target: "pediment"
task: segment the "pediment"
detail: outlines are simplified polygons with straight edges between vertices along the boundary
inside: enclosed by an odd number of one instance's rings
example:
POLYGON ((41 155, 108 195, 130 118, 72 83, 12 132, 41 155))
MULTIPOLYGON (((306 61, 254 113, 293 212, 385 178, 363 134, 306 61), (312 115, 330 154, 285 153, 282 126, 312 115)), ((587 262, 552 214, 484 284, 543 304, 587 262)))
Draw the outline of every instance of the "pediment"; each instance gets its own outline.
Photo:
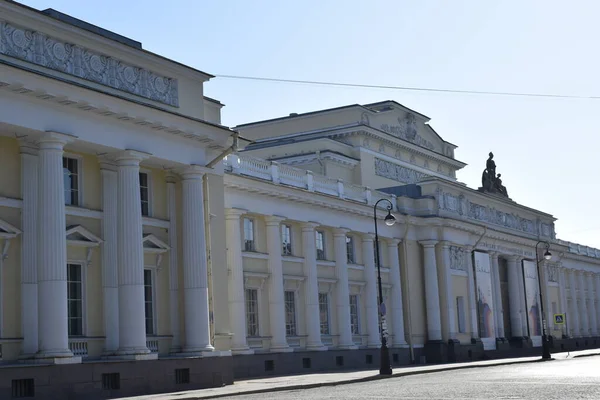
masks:
POLYGON ((10 224, 5 221, 0 219, 0 238, 12 238, 20 234, 21 232, 19 229, 10 224))
POLYGON ((427 123, 430 119, 395 102, 387 102, 381 104, 380 108, 372 108, 373 112, 366 111, 362 113, 361 118, 362 123, 376 129, 380 130, 398 138, 428 149, 432 151, 446 155, 448 152, 444 141, 427 123))
POLYGON ((169 250, 170 248, 166 243, 158 238, 153 234, 148 234, 143 236, 143 247, 145 252, 156 253, 163 253, 169 250))
POLYGON ((89 247, 96 247, 104 241, 98 237, 82 226, 80 225, 75 225, 67 227, 66 236, 67 243, 71 245, 89 247))

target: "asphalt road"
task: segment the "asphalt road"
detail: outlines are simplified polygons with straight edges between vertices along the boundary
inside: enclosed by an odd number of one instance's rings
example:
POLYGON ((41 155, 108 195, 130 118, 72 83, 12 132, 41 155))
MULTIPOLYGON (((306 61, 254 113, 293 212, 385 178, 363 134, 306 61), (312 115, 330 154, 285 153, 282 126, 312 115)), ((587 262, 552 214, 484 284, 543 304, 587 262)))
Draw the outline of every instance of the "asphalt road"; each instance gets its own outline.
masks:
POLYGON ((267 393, 261 394, 227 397, 234 400, 297 399, 310 400, 325 399, 329 400, 342 399, 425 399, 429 400, 448 399, 567 399, 589 399, 600 400, 600 356, 502 366, 468 369, 392 378, 364 383, 342 385, 333 387, 267 393))

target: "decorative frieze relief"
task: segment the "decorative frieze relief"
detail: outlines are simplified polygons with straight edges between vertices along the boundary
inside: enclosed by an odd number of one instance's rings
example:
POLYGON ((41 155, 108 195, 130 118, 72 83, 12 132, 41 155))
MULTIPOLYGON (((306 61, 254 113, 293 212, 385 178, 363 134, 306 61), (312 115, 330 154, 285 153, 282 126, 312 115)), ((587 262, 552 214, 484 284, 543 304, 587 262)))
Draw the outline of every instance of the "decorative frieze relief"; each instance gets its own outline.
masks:
POLYGON ((23 60, 57 71, 143 97, 172 106, 178 107, 178 83, 176 79, 169 78, 80 46, 50 37, 40 32, 24 29, 5 22, 0 21, 0 53, 9 56, 23 60))
POLYGON ((497 225, 534 235, 538 235, 554 239, 554 232, 552 224, 542 223, 538 223, 533 220, 525 218, 513 213, 509 213, 498 210, 492 207, 482 205, 472 202, 462 194, 458 196, 445 192, 438 188, 437 195, 438 206, 440 210, 452 212, 467 218, 497 225))
POLYGON ((454 246, 450 246, 449 250, 450 252, 450 269, 460 271, 467 271, 467 253, 462 247, 454 246))
POLYGON ((548 282, 557 283, 559 282, 559 268, 558 264, 547 264, 546 266, 547 280, 548 282))
POLYGON ((375 171, 376 175, 380 176, 400 182, 410 184, 418 182, 429 176, 425 174, 378 158, 375 158, 375 171))
POLYGON ((405 119, 398 118, 398 125, 394 125, 384 124, 380 125, 380 129, 385 132, 397 137, 408 141, 431 150, 435 149, 433 143, 419 135, 415 116, 411 113, 407 113, 405 119))

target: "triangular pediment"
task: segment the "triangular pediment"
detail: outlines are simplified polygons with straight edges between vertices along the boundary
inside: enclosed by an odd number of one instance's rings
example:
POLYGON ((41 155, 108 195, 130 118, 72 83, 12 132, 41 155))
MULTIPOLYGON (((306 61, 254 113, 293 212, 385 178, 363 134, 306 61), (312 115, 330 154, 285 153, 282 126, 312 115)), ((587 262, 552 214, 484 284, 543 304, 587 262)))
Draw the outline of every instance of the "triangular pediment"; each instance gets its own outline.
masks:
POLYGON ((20 234, 21 232, 19 229, 10 224, 5 221, 0 219, 0 238, 12 238, 20 234))
POLYGON ((81 225, 75 225, 67 227, 66 235, 67 243, 71 245, 76 245, 88 247, 92 247, 97 246, 103 242, 100 238, 92 233, 81 225))
POLYGON ((166 243, 158 238, 153 234, 148 234, 143 236, 143 247, 145 252, 163 253, 169 250, 170 248, 166 243))

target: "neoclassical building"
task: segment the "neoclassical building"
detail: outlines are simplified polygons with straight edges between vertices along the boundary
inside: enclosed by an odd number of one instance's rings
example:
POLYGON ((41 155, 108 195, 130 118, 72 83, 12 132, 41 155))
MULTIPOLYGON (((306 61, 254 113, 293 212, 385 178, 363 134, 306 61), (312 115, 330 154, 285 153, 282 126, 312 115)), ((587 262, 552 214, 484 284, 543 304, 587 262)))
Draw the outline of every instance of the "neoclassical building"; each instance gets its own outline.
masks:
POLYGON ((482 190, 457 181, 457 172, 466 165, 453 157, 456 146, 442 139, 429 124, 429 118, 392 101, 341 107, 226 128, 220 122, 221 103, 203 95, 203 84, 213 76, 144 50, 141 43, 52 10, 38 11, 14 2, 0 2, 0 363, 0 397, 93 398, 182 390, 233 383, 234 379, 264 375, 378 367, 382 331, 387 338, 393 365, 473 360, 485 357, 529 355, 541 352, 542 324, 539 286, 553 351, 599 346, 600 251, 555 238, 554 217, 511 200, 496 177, 509 156, 497 154, 498 172, 490 157, 482 190), (379 317, 377 259, 380 263, 385 319, 379 317), (377 202, 379 252, 377 257, 373 213, 377 202), (395 226, 383 224, 388 204, 395 217, 395 226), (536 260, 548 249, 553 257, 540 263, 540 286, 536 260))

